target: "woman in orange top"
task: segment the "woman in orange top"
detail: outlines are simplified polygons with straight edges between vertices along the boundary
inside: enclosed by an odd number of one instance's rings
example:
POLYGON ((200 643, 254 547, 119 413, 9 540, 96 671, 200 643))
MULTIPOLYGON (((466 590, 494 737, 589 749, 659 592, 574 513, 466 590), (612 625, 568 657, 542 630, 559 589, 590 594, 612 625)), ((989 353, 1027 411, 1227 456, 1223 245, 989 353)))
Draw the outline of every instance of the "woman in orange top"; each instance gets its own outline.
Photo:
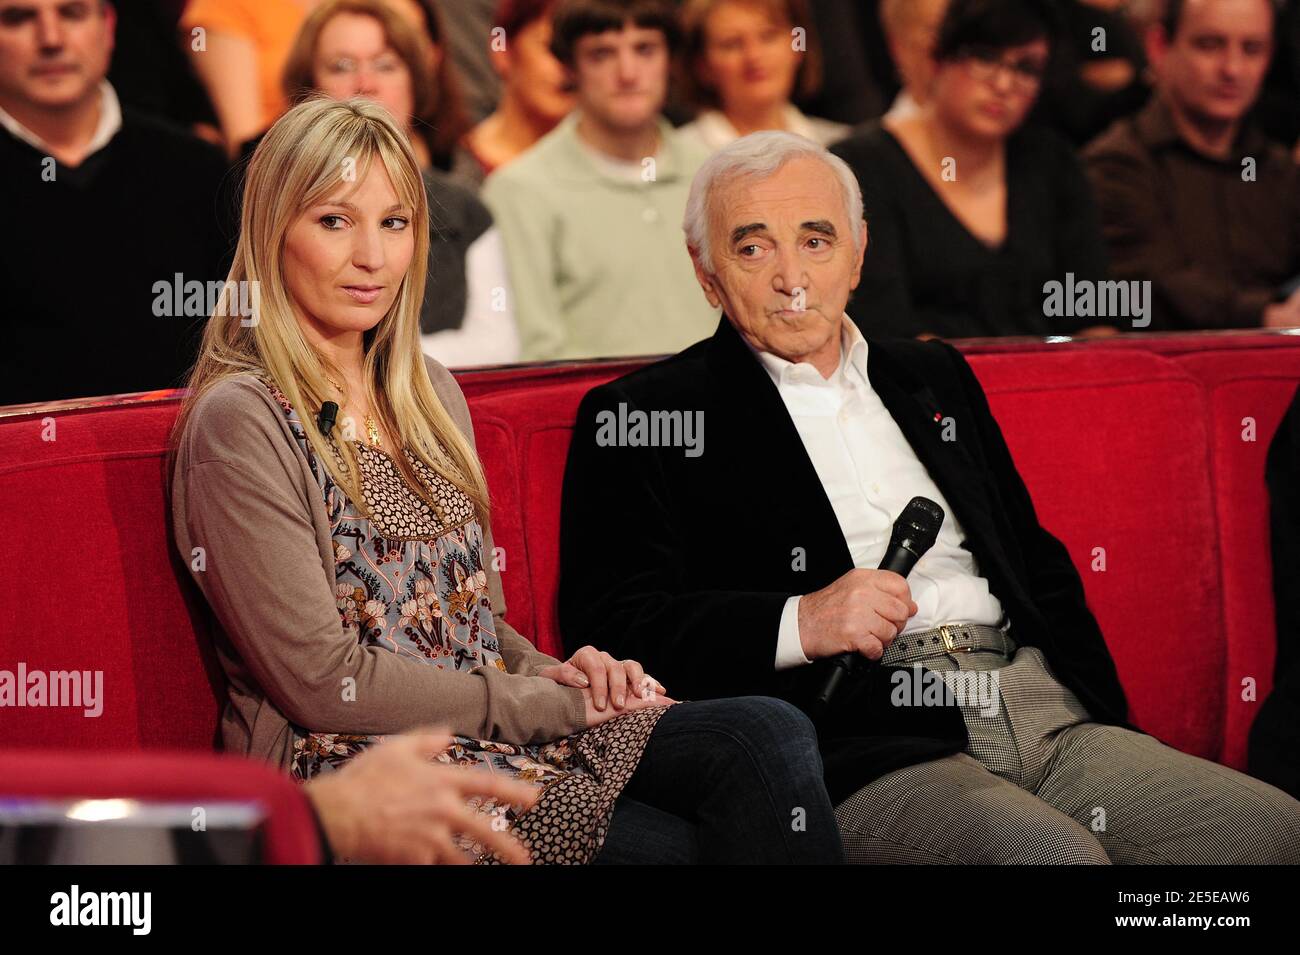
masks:
POLYGON ((284 111, 286 104, 280 85, 281 72, 298 29, 317 0, 190 0, 180 22, 188 37, 189 56, 212 101, 227 146, 232 154, 237 146, 261 133, 284 111))

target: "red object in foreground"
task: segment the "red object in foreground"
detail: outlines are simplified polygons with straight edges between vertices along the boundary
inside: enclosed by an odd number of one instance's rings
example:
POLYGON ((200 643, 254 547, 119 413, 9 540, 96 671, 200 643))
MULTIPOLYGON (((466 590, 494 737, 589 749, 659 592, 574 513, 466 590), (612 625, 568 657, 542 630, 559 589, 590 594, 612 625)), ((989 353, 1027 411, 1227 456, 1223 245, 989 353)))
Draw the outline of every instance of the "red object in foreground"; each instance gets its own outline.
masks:
MULTIPOLYGON (((996 342, 962 347, 983 385, 1043 523, 1070 551, 1119 669, 1136 723, 1171 746, 1242 769, 1249 726, 1272 684, 1275 643, 1267 496, 1263 477, 1267 447, 1300 380, 1300 337, 1260 332, 1247 334, 1139 336, 1053 344, 996 342)), ((103 671, 103 713, 88 717, 77 707, 4 708, 4 750, 34 747, 108 751, 95 759, 122 766, 124 788, 148 772, 176 776, 184 756, 121 756, 120 750, 190 750, 211 754, 224 693, 203 623, 204 609, 170 543, 164 487, 166 441, 179 404, 175 392, 118 401, 0 409, 0 505, 7 547, 0 549, 0 670, 103 671)), ((627 361, 467 372, 458 376, 467 394, 494 503, 493 533, 504 554, 503 578, 510 622, 547 652, 559 653, 556 607, 560 487, 573 417, 586 390, 635 366, 627 361)), ((217 792, 234 770, 198 755, 183 773, 189 792, 217 792)), ((13 791, 16 763, 0 761, 0 795, 13 791)), ((94 783, 79 752, 68 774, 94 783)), ((17 775, 40 768, 43 757, 32 756, 17 775)), ((52 762, 46 780, 62 778, 52 762)))
POLYGON ((265 814, 262 826, 264 861, 273 864, 317 864, 324 861, 311 806, 297 783, 270 766, 228 755, 196 752, 71 752, 34 749, 8 749, 0 752, 0 797, 38 797, 54 801, 66 800, 127 799, 150 803, 202 804, 228 801, 255 804, 265 814))

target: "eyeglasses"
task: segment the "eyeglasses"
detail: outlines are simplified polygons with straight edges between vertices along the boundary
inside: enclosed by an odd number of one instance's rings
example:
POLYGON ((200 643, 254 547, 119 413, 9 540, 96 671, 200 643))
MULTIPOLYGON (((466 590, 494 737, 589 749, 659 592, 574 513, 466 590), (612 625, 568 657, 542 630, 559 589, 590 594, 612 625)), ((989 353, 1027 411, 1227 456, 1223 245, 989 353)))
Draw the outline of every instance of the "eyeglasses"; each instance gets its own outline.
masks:
POLYGON ((959 57, 973 79, 986 82, 993 82, 999 73, 1005 70, 1010 74, 1013 89, 1022 93, 1032 93, 1037 91, 1041 85, 1045 71, 1045 64, 1036 59, 1027 58, 1007 59, 1001 56, 993 48, 971 47, 959 57))
POLYGON ((347 57, 339 57, 329 61, 325 65, 325 70, 332 75, 352 75, 358 73, 365 66, 380 74, 390 74, 398 72, 405 68, 405 63, 398 55, 391 53, 386 53, 367 61, 357 61, 347 57))

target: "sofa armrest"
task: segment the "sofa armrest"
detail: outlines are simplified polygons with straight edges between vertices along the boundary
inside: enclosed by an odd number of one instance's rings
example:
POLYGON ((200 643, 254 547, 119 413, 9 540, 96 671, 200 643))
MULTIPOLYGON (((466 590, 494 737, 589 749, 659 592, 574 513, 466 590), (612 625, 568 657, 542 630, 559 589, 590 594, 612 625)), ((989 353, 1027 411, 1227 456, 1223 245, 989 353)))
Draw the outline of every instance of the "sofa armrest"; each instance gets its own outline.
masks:
POLYGON ((195 805, 238 802, 256 804, 262 811, 261 829, 266 863, 277 864, 318 864, 324 861, 314 810, 299 785, 270 766, 230 755, 179 751, 138 751, 98 752, 40 749, 11 749, 0 751, 0 799, 31 798, 47 801, 83 799, 127 799, 150 803, 191 803, 195 805))

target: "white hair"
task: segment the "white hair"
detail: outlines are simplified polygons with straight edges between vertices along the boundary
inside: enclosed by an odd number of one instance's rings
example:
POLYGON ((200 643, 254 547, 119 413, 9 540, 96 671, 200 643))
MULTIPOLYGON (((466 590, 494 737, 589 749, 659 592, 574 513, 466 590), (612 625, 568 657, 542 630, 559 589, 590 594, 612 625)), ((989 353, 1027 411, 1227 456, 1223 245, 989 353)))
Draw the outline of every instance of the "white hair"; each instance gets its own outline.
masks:
POLYGON ((790 162, 804 157, 817 159, 827 165, 839 180, 844 200, 844 207, 855 251, 860 251, 863 202, 857 178, 849 166, 822 146, 801 136, 782 131, 762 131, 747 135, 720 149, 704 162, 693 179, 684 214, 683 228, 688 246, 695 251, 708 273, 715 271, 710 235, 711 199, 717 189, 743 178, 766 179, 790 162))

